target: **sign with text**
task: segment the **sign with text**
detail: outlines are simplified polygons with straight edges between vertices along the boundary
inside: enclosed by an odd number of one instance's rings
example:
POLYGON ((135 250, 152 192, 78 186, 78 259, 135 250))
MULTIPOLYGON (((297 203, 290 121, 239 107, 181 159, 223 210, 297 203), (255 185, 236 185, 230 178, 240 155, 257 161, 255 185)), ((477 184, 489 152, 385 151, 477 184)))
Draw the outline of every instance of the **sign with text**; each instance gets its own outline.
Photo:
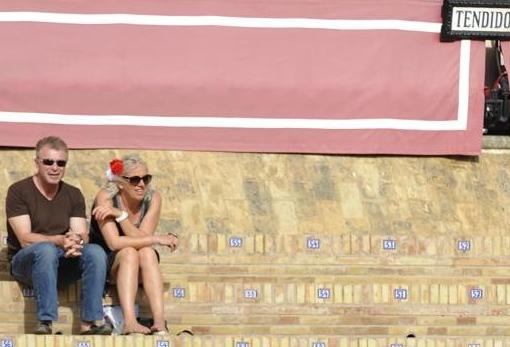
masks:
POLYGON ((445 0, 442 8, 443 22, 441 33, 441 41, 451 41, 464 39, 481 40, 510 40, 510 2, 505 0, 445 0))

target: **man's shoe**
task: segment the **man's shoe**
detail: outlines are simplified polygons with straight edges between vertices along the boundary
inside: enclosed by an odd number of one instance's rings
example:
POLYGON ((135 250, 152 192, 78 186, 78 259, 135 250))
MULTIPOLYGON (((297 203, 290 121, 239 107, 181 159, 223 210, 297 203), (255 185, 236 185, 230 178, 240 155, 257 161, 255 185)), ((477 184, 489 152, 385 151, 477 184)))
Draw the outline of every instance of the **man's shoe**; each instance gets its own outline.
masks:
POLYGON ((35 329, 34 334, 43 335, 51 335, 52 333, 52 322, 50 321, 39 321, 38 324, 37 328, 35 329))
POLYGON ((81 332, 80 334, 83 335, 111 335, 112 331, 112 327, 108 324, 98 325, 93 324, 90 328, 89 330, 81 332))

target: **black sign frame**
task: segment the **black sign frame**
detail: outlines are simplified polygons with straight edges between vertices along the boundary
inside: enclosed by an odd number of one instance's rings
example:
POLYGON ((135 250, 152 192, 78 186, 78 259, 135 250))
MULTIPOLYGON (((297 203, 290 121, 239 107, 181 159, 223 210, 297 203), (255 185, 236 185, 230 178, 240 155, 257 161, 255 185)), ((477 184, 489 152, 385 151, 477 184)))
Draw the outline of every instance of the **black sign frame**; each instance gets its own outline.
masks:
POLYGON ((453 18, 453 11, 454 7, 485 8, 495 8, 510 9, 510 0, 444 0, 442 8, 442 17, 443 21, 441 31, 440 40, 443 42, 448 42, 465 39, 476 40, 510 40, 510 30, 506 32, 492 31, 468 31, 452 30, 453 18))

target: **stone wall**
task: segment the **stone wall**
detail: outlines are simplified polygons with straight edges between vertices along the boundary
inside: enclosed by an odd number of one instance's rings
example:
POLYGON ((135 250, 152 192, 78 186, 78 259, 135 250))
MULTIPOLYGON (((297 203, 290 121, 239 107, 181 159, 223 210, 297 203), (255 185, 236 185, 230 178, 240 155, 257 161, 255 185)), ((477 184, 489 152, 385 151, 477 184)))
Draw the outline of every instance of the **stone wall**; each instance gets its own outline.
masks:
MULTIPOLYGON (((154 185, 162 194, 164 201, 159 232, 173 231, 181 234, 181 247, 175 252, 160 248, 162 270, 165 283, 165 311, 172 333, 187 328, 202 336, 231 336, 232 341, 246 341, 247 336, 258 335, 253 341, 278 340, 282 336, 303 336, 303 341, 338 340, 333 336, 362 337, 448 336, 453 337, 510 336, 510 244, 508 207, 510 202, 510 150, 490 149, 477 158, 452 157, 340 156, 152 151, 141 152, 154 176, 154 185)), ((0 333, 21 333, 31 331, 35 323, 34 303, 8 275, 4 257, 0 263, 0 310, 4 318, 0 324, 0 333)), ((90 208, 94 195, 104 181, 104 172, 110 159, 130 152, 107 150, 73 150, 64 180, 81 188, 90 208)), ((4 201, 7 188, 10 184, 34 172, 33 150, 0 150, 4 183, 0 188, 0 200, 4 201)), ((61 305, 58 327, 69 333, 77 330, 78 319, 77 300, 80 286, 75 285, 59 294, 61 305)), ((0 224, 5 226, 5 210, 0 204, 0 224)), ((114 290, 111 298, 106 298, 107 303, 115 302, 114 290)))
MULTIPOLYGON (((164 200, 160 230, 184 233, 221 233, 300 234, 417 235, 434 237, 442 235, 507 235, 510 218, 508 208, 510 201, 510 152, 503 150, 485 151, 479 158, 337 156, 147 151, 141 152, 154 176, 154 185, 162 194, 164 200)), ((110 159, 130 152, 107 150, 74 150, 71 154, 65 180, 81 188, 90 207, 95 194, 104 181, 104 172, 110 159)), ((0 201, 4 201, 8 185, 35 172, 32 150, 0 150, 4 183, 0 188, 0 201)), ((0 224, 5 225, 4 203, 0 207, 0 224)))

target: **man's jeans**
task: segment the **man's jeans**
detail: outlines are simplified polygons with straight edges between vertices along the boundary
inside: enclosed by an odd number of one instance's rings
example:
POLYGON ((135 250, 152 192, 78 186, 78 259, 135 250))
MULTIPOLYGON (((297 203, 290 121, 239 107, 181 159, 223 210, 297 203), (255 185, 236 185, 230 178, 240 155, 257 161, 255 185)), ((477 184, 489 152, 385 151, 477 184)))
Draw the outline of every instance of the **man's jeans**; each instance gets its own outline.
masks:
POLYGON ((57 286, 64 286, 81 278, 80 307, 80 316, 82 321, 93 321, 103 319, 102 299, 105 285, 107 257, 103 249, 95 244, 84 244, 81 257, 73 258, 65 258, 63 249, 49 242, 40 242, 21 249, 14 256, 11 261, 11 273, 15 279, 25 284, 33 286, 35 296, 37 304, 37 320, 57 321, 58 317, 58 299, 57 286))

